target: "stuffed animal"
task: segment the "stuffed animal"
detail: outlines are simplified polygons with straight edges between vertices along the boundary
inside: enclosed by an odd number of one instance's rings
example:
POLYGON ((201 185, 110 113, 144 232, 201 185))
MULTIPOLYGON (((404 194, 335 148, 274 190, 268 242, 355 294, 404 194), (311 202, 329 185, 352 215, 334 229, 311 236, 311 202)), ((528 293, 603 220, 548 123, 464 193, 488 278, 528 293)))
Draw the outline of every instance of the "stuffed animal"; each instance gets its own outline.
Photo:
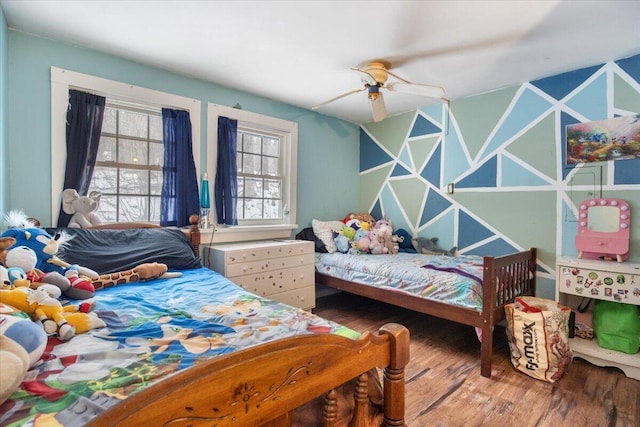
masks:
POLYGON ((383 247, 387 249, 386 253, 393 254, 398 253, 399 247, 393 240, 393 230, 391 224, 386 217, 378 221, 377 221, 374 227, 378 230, 378 238, 383 247))
POLYGON ((379 229, 374 228, 369 231, 368 237, 370 241, 370 253, 375 255, 380 254, 384 254, 388 253, 388 248, 384 246, 380 240, 379 235, 379 229))
MULTIPOLYGON (((47 336, 41 326, 31 321, 29 316, 6 304, 0 303, 0 405, 18 388, 29 368, 39 360, 44 352, 47 342, 47 336)), ((0 266, 0 276, 7 268, 0 266)))
POLYGON ((352 247, 358 253, 369 253, 370 251, 371 242, 368 236, 368 232, 364 228, 360 228, 356 233, 353 240, 352 247))
POLYGON ((415 250, 419 253, 425 254, 440 255, 455 256, 456 251, 458 247, 453 247, 448 251, 441 248, 437 245, 438 239, 437 237, 430 238, 430 239, 422 237, 416 237, 411 240, 415 250))
POLYGON ((349 213, 343 220, 343 222, 348 223, 348 221, 354 219, 359 220, 359 221, 362 227, 362 223, 368 224, 365 226, 367 230, 375 225, 375 220, 371 214, 367 213, 349 213))
POLYGON ((29 228, 37 226, 36 222, 33 218, 29 218, 22 210, 12 210, 4 215, 5 222, 8 228, 29 228))
POLYGON ((98 290, 107 288, 127 283, 150 280, 160 278, 179 277, 182 273, 168 273, 168 268, 166 264, 154 262, 155 263, 143 263, 130 270, 106 274, 99 276, 99 278, 92 281, 94 287, 98 290))
MULTIPOLYGON (((98 278, 99 274, 88 268, 67 263, 57 257, 60 235, 53 237, 41 228, 13 228, 5 231, 2 236, 15 238, 16 243, 10 249, 17 247, 25 247, 33 251, 36 256, 36 263, 34 267, 25 264, 20 266, 28 273, 34 271, 39 273, 35 279, 31 278, 32 282, 42 282, 54 284, 60 287, 65 297, 76 299, 83 299, 90 298, 95 294, 95 290, 90 281, 84 278, 98 278)), ((28 255, 25 250, 21 255, 26 259, 28 255)))
POLYGON ((103 223, 98 216, 93 212, 98 210, 101 193, 97 191, 93 191, 87 196, 79 196, 75 189, 65 189, 62 196, 63 202, 63 209, 65 213, 73 215, 67 227, 74 228, 86 228, 103 223))
POLYGON ((17 388, 22 381, 29 368, 28 362, 29 358, 25 350, 17 343, 13 340, 5 336, 0 334, 0 366, 3 366, 0 370, 0 404, 4 403, 17 388))
POLYGON ((6 266, 5 261, 6 255, 8 250, 11 246, 15 245, 16 241, 15 238, 11 237, 1 237, 0 240, 0 265, 2 265, 6 266))
POLYGON ((42 284, 49 284, 54 285, 59 288, 61 292, 65 297, 75 299, 82 299, 91 298, 95 292, 95 289, 90 281, 84 278, 80 278, 75 267, 71 266, 63 275, 56 271, 51 271, 46 273, 36 268, 38 261, 35 251, 26 246, 14 246, 8 252, 6 256, 6 263, 10 270, 17 268, 25 273, 25 277, 21 277, 17 274, 12 282, 13 286, 30 286, 35 289, 42 284))
MULTIPOLYGON (((41 325, 32 321, 28 315, 8 305, 0 304, 0 335, 12 340, 24 349, 27 355, 27 367, 34 366, 44 353, 47 342, 47 336, 41 325)), ((0 362, 0 367, 4 366, 0 362)))
POLYGON ((9 290, 0 290, 0 303, 6 304, 24 312, 30 316, 32 320, 41 322, 46 333, 51 334, 56 333, 62 341, 67 341, 77 333, 85 332, 89 330, 106 326, 104 322, 96 316, 88 313, 82 313, 76 312, 78 306, 71 306, 63 307, 59 301, 48 293, 45 287, 40 287, 34 290, 22 287, 9 290))

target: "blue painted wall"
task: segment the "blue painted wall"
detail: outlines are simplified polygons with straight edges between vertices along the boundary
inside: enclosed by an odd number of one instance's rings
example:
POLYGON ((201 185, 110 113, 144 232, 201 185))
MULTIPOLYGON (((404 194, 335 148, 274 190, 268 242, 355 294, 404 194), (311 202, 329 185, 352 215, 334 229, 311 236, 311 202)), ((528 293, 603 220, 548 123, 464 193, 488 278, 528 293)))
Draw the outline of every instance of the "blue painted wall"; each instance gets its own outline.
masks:
POLYGON ((19 208, 34 217, 48 218, 51 204, 50 185, 50 67, 52 66, 201 100, 202 104, 201 135, 203 157, 200 165, 205 168, 207 102, 230 106, 240 103, 244 110, 297 122, 299 126, 297 216, 299 227, 309 226, 314 217, 332 218, 357 209, 359 192, 358 165, 350 159, 357 158, 359 150, 359 130, 357 125, 318 114, 314 112, 144 65, 106 54, 24 34, 10 30, 8 34, 8 55, 3 49, 3 57, 8 56, 8 80, 10 84, 8 103, 11 107, 8 113, 8 147, 10 151, 9 180, 2 185, 2 191, 10 193, 4 210, 19 208), (319 160, 331 158, 331 168, 319 160))
POLYGON ((6 141, 8 137, 8 130, 7 123, 8 119, 7 106, 7 90, 8 86, 7 71, 7 44, 8 32, 4 13, 0 8, 0 212, 4 212, 4 208, 7 203, 7 190, 6 192, 8 154, 6 141))
POLYGON ((463 254, 497 255, 533 247, 539 248, 540 296, 554 298, 555 256, 575 256, 576 206, 584 199, 601 196, 622 198, 630 202, 632 210, 630 261, 640 261, 640 159, 597 162, 576 166, 566 164, 565 125, 640 113, 640 55, 638 55, 451 102, 450 112, 444 105, 431 105, 420 110, 361 127, 361 209, 370 211, 377 217, 385 213, 397 227, 405 228, 410 234, 438 238, 442 248, 458 247, 463 254), (455 183, 454 194, 447 193, 447 183, 455 183))

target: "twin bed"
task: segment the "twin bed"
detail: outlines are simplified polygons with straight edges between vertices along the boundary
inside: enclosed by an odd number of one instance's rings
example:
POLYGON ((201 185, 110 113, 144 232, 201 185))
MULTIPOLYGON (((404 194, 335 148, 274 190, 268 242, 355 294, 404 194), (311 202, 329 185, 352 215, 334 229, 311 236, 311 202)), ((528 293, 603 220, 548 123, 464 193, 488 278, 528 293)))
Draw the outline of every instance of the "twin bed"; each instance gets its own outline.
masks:
POLYGON ((316 253, 316 283, 434 316, 475 327, 481 343, 481 376, 491 377, 494 326, 505 319, 504 306, 522 295, 535 295, 536 273, 536 248, 525 251, 496 257, 467 255, 452 257, 444 255, 430 255, 411 253, 376 255, 366 254, 352 255, 340 253, 316 253))
POLYGON ((79 334, 65 342, 51 335, 39 362, 29 370, 19 387, 0 407, 0 425, 110 426, 121 425, 255 425, 280 426, 347 425, 353 416, 353 425, 404 426, 404 368, 409 359, 409 332, 398 324, 383 325, 376 334, 362 334, 303 310, 249 293, 215 272, 203 267, 196 251, 200 238, 195 217, 190 231, 171 228, 140 228, 131 224, 125 229, 68 229, 74 237, 61 256, 65 261, 82 265, 102 273, 122 270, 143 262, 162 262, 181 276, 126 284, 97 290, 94 312, 107 326, 79 334))

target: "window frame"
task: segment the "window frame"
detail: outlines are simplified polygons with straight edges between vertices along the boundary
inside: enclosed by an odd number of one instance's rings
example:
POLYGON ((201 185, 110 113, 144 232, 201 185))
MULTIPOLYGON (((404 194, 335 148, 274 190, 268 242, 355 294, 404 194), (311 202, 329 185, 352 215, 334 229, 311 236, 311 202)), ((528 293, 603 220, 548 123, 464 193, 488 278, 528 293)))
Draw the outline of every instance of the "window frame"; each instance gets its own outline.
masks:
MULTIPOLYGON (((288 206, 289 211, 288 218, 284 214, 281 221, 265 220, 259 223, 254 220, 243 221, 240 225, 230 226, 218 225, 215 231, 216 235, 215 242, 223 242, 279 238, 289 238, 292 231, 297 228, 296 217, 297 171, 298 124, 293 122, 222 105, 208 103, 207 128, 207 169, 210 182, 215 183, 217 151, 218 116, 222 116, 239 121, 238 128, 274 133, 281 136, 281 142, 284 146, 281 150, 284 181, 282 191, 282 206, 288 206)), ((212 208, 210 214, 211 222, 216 223, 215 212, 215 188, 211 185, 212 208)))
POLYGON ((64 172, 66 161, 66 118, 69 101, 69 89, 78 89, 128 103, 167 108, 181 109, 189 111, 192 129, 193 156, 198 176, 200 176, 201 142, 201 100, 194 99, 111 80, 59 68, 51 66, 51 224, 56 224, 61 204, 64 181, 64 172))
MULTIPOLYGON (((147 137, 134 136, 121 134, 119 126, 120 118, 115 117, 116 125, 115 133, 104 131, 104 121, 101 133, 101 143, 103 137, 112 138, 115 144, 114 161, 100 161, 100 145, 98 149, 98 157, 95 164, 94 175, 91 180, 96 177, 96 168, 112 169, 116 175, 116 193, 110 193, 102 192, 101 207, 104 207, 105 197, 111 196, 116 198, 115 216, 120 217, 120 207, 122 200, 128 197, 141 197, 147 200, 147 219, 139 219, 146 222, 159 223, 161 199, 160 186, 157 193, 151 194, 152 172, 163 176, 163 167, 158 165, 150 165, 148 161, 151 154, 151 148, 158 145, 163 147, 163 140, 159 138, 151 138, 150 133, 151 126, 147 127, 147 137), (133 169, 144 171, 148 176, 147 187, 140 193, 129 194, 120 190, 120 171, 133 169), (120 140, 144 142, 147 148, 147 157, 144 164, 124 163, 119 160, 120 140), (157 204, 157 222, 149 218, 152 210, 151 206, 154 199, 157 204)), ((111 98, 106 98, 105 113, 108 108, 135 114, 145 114, 148 126, 152 116, 157 120, 158 125, 162 128, 162 112, 159 108, 147 105, 143 109, 141 105, 133 105, 111 98)), ((99 190, 90 184, 89 191, 99 190)), ((106 222, 105 218, 99 215, 102 220, 106 222)), ((125 222, 118 219, 118 222, 125 222)))

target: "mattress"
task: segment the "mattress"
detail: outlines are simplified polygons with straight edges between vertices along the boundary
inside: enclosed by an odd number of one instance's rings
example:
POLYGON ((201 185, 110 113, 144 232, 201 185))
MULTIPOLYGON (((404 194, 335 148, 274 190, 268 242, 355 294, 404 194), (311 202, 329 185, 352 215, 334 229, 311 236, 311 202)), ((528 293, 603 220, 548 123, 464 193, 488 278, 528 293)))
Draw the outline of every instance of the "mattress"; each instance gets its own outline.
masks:
POLYGON ((463 255, 454 257, 438 255, 430 255, 401 252, 397 254, 373 255, 369 254, 315 253, 315 267, 319 273, 345 280, 378 288, 405 293, 448 304, 480 311, 482 310, 482 292, 483 258, 475 255, 463 255))

